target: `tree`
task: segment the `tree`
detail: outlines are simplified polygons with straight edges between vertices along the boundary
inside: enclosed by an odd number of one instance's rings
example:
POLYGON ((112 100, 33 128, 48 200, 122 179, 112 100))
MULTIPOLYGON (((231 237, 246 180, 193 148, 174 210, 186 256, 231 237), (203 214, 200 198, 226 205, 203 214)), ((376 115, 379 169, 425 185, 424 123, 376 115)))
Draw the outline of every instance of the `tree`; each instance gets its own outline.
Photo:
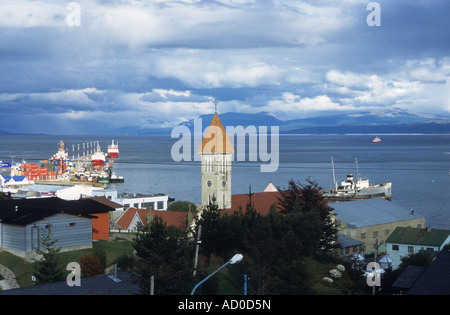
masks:
POLYGON ((174 211, 187 212, 191 211, 192 212, 196 212, 196 210, 197 206, 193 203, 188 201, 175 201, 168 206, 167 211, 174 211))
POLYGON ((36 254, 42 255, 42 258, 33 262, 33 266, 34 276, 36 280, 36 284, 40 284, 64 281, 65 277, 64 271, 58 264, 57 255, 61 249, 53 247, 57 241, 56 239, 52 240, 52 234, 50 224, 41 232, 41 243, 44 249, 40 249, 36 250, 36 254))
POLYGON ((320 192, 321 188, 314 182, 308 179, 307 180, 307 184, 302 184, 291 179, 288 184, 288 190, 279 189, 281 195, 278 199, 280 213, 287 214, 298 212, 309 213, 314 213, 319 220, 313 220, 318 224, 322 230, 318 245, 317 250, 327 251, 337 246, 336 240, 337 228, 333 219, 332 209, 328 204, 320 192))
POLYGON ((436 252, 433 251, 421 250, 416 253, 411 253, 407 256, 401 257, 401 261, 402 261, 398 268, 400 270, 405 270, 408 265, 419 266, 429 266, 433 260, 436 256, 436 252))
POLYGON ((192 247, 187 241, 187 237, 183 231, 174 228, 168 227, 161 217, 157 216, 153 221, 145 226, 143 232, 138 234, 132 243, 133 247, 136 252, 136 266, 134 274, 138 280, 142 294, 147 294, 151 291, 149 287, 151 277, 154 276, 154 293, 166 295, 177 294, 187 294, 192 286, 192 247))

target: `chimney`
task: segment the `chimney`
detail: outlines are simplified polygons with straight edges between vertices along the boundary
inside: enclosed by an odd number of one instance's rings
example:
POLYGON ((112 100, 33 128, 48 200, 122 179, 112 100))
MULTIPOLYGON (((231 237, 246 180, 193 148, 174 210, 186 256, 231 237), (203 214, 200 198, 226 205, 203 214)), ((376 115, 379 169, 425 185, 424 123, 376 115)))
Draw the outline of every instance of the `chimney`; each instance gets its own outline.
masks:
POLYGON ((117 277, 117 262, 115 259, 114 264, 114 273, 113 275, 109 275, 107 276, 115 282, 120 282, 122 281, 118 278, 117 277))

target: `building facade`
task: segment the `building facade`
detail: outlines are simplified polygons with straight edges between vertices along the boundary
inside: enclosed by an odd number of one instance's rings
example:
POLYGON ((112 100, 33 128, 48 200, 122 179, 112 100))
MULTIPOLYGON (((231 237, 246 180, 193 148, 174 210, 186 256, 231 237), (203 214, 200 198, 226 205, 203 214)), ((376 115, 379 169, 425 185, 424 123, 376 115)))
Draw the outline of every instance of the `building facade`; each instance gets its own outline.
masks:
POLYGON ((234 149, 232 144, 226 133, 225 129, 220 120, 216 112, 204 136, 198 152, 201 156, 201 188, 202 194, 201 199, 202 207, 207 206, 214 197, 220 209, 230 209, 232 205, 231 200, 231 185, 232 163, 234 149))
POLYGON ((446 230, 425 228, 401 227, 397 227, 386 240, 387 253, 392 260, 392 268, 397 269, 401 263, 401 258, 413 254, 417 253, 422 250, 437 252, 441 251, 445 245, 450 244, 450 231, 446 230))
POLYGON ((332 207, 339 226, 339 234, 364 242, 365 251, 369 253, 375 251, 375 244, 378 244, 378 250, 382 252, 386 251, 385 241, 394 230, 398 227, 404 227, 425 228, 425 217, 416 212, 407 210, 383 198, 374 198, 372 199, 340 202, 336 203, 328 203, 332 207))

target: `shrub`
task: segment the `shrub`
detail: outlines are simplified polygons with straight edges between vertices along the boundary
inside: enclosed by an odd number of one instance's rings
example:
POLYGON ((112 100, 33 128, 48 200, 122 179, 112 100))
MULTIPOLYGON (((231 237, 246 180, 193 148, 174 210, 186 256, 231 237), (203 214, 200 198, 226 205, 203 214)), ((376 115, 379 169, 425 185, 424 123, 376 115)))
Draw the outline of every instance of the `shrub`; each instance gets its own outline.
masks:
POLYGON ((102 274, 102 268, 101 264, 100 259, 93 255, 91 255, 87 254, 80 259, 80 266, 83 278, 84 277, 90 277, 102 274))

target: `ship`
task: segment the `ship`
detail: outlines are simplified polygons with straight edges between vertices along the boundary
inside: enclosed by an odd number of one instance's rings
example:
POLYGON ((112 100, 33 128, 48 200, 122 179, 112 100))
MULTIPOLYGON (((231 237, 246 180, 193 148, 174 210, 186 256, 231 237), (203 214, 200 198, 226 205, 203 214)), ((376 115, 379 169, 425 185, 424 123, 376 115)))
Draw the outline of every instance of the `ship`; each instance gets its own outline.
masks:
POLYGON ((97 141, 97 146, 95 151, 91 156, 92 165, 95 167, 101 167, 105 165, 106 159, 106 154, 103 152, 102 152, 98 143, 97 141))
MULTIPOLYGON (((322 190, 322 196, 329 201, 341 201, 358 200, 374 198, 384 198, 391 201, 392 193, 392 183, 390 182, 375 185, 371 184, 367 178, 361 178, 359 177, 355 180, 353 173, 348 173, 345 179, 339 183, 335 179, 334 163, 332 157, 333 179, 334 185, 331 190, 322 190)), ((356 166, 357 165, 357 158, 356 161, 356 166)))
POLYGON ((381 138, 377 136, 372 140, 372 143, 381 143, 381 138))
POLYGON ((108 146, 108 157, 112 159, 115 159, 119 157, 119 150, 118 143, 114 143, 114 140, 112 140, 112 144, 108 146))

